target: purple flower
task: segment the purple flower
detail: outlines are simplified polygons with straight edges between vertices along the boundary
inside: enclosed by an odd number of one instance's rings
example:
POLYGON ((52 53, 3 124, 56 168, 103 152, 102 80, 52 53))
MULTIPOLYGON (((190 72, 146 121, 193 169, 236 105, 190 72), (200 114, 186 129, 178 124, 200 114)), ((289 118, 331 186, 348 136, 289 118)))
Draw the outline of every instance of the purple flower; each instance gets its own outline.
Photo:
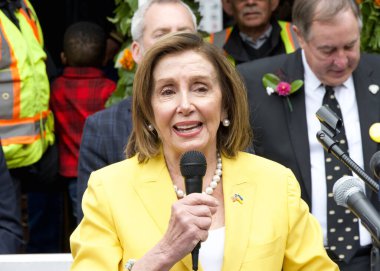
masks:
POLYGON ((291 86, 289 83, 283 81, 281 82, 277 85, 276 90, 278 94, 278 95, 282 96, 286 96, 290 94, 291 86))

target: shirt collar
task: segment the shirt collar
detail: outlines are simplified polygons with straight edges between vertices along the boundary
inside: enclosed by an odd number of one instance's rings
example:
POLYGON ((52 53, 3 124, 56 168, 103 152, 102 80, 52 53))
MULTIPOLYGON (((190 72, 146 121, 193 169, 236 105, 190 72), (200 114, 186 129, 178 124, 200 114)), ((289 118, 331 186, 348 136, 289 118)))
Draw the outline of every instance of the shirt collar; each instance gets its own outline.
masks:
POLYGON ((269 38, 273 29, 272 25, 269 25, 268 29, 260 36, 255 40, 254 40, 248 35, 242 32, 239 32, 239 34, 242 40, 246 43, 252 47, 256 49, 260 48, 265 41, 269 38))
MULTIPOLYGON (((321 82, 314 73, 311 69, 306 60, 304 50, 301 50, 302 54, 302 60, 304 68, 304 81, 307 82, 308 86, 307 88, 312 91, 316 91, 319 90, 322 84, 321 82)), ((338 88, 342 87, 347 88, 354 89, 354 85, 352 75, 338 88)))

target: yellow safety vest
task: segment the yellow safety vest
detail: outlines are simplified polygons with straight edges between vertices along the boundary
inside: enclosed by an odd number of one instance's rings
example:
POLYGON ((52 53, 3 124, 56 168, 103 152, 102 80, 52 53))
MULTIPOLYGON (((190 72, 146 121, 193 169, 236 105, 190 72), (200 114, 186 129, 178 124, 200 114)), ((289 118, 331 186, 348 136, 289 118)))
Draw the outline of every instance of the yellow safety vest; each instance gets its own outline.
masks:
POLYGON ((0 62, 0 137, 8 167, 13 168, 28 166, 38 161, 49 145, 54 144, 54 119, 49 107, 49 100, 50 92, 48 79, 45 66, 46 54, 43 49, 43 41, 42 32, 35 11, 28 0, 22 0, 22 8, 15 14, 19 22, 20 29, 0 10, 0 51, 1 55, 0 62))
MULTIPOLYGON (((299 44, 290 22, 282 21, 277 21, 280 26, 281 30, 280 35, 282 40, 284 44, 286 53, 291 53, 295 51, 295 50, 299 48, 299 44)), ((233 26, 230 27, 225 29, 219 32, 210 34, 207 38, 208 41, 213 44, 222 49, 224 45, 228 40, 233 29, 233 26)), ((231 56, 230 56, 226 53, 230 60, 234 63, 234 61, 231 56)))

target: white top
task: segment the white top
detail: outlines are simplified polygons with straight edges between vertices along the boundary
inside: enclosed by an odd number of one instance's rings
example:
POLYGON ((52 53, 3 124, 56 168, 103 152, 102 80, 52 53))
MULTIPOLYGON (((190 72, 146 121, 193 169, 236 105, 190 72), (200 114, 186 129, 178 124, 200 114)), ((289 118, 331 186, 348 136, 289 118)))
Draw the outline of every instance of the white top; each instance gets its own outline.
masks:
MULTIPOLYGON (((321 83, 312 71, 307 63, 304 52, 302 50, 302 58, 305 71, 304 77, 305 95, 306 112, 310 153, 312 188, 312 213, 318 220, 322 227, 324 239, 324 244, 327 245, 327 202, 324 155, 324 151, 322 146, 318 141, 316 137, 317 132, 321 129, 320 123, 315 114, 321 106, 325 90, 321 83)), ((353 80, 352 76, 340 86, 334 87, 335 96, 340 106, 346 134, 349 135, 347 139, 349 154, 352 160, 363 169, 363 156, 359 117, 353 80)), ((360 244, 363 246, 371 243, 371 237, 367 230, 360 224, 359 230, 360 236, 360 244)), ((363 187, 366 185, 362 182, 363 187)))
POLYGON ((204 271, 221 271, 223 262, 224 250, 225 230, 225 226, 217 229, 211 230, 209 231, 207 240, 201 243, 201 246, 199 254, 199 259, 204 271))

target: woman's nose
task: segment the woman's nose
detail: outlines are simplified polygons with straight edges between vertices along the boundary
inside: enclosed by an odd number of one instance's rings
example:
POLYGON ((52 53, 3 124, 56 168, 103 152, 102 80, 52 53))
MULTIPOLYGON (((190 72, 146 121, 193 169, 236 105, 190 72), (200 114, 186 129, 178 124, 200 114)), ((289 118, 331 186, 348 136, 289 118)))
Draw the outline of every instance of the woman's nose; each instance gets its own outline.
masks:
POLYGON ((179 97, 177 112, 186 115, 190 113, 191 112, 193 107, 191 103, 191 99, 187 93, 182 93, 179 97))

